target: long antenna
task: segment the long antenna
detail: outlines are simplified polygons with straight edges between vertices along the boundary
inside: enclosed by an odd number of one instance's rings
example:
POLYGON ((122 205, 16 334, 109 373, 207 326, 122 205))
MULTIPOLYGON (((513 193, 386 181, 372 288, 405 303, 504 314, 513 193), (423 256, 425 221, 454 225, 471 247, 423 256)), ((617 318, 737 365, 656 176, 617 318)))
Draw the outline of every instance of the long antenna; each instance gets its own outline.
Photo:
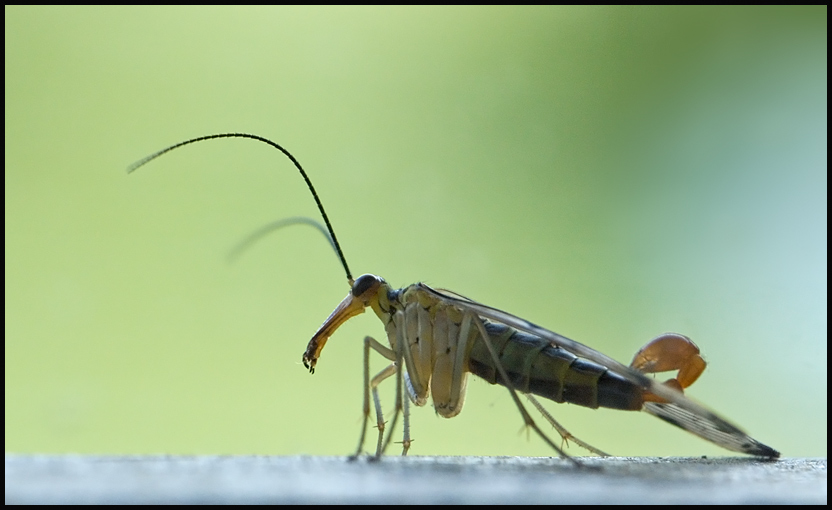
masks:
POLYGON ((337 252, 339 258, 343 266, 351 286, 354 282, 342 251, 321 201, 310 179, 300 164, 295 157, 280 145, 266 138, 251 134, 243 133, 224 133, 199 137, 184 141, 168 147, 152 154, 130 165, 127 170, 128 174, 134 171, 153 160, 173 150, 183 146, 202 141, 221 138, 244 138, 251 139, 265 143, 277 149, 290 159, 299 171, 306 183, 315 201, 325 223, 337 252))

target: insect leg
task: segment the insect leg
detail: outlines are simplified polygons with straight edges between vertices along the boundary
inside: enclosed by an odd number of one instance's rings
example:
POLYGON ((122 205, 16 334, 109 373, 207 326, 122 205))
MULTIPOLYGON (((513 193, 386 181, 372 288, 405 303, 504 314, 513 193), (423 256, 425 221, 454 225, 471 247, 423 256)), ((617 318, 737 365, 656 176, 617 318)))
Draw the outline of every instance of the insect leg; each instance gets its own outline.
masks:
POLYGON ((531 428, 553 449, 563 458, 569 460, 576 466, 582 467, 585 466, 575 459, 568 455, 551 440, 536 424, 520 400, 491 342, 488 334, 482 321, 475 314, 468 312, 466 317, 473 322, 479 331, 483 341, 491 356, 500 375, 505 382, 510 394, 522 416, 526 426, 531 428))
POLYGON ((400 310, 392 317, 396 326, 396 333, 397 339, 395 348, 396 384, 396 396, 394 413, 389 432, 381 450, 377 453, 375 458, 379 459, 387 448, 391 440, 399 414, 402 412, 402 404, 403 370, 402 366, 403 358, 403 351, 405 347, 405 341, 404 336, 405 326, 404 313, 400 310))
POLYGON ((564 443, 568 443, 569 440, 593 453, 594 453, 600 456, 610 456, 610 455, 586 443, 573 435, 569 432, 553 418, 553 417, 533 395, 526 393, 525 396, 543 416, 556 430, 562 438, 564 443))
POLYGON ((397 370, 395 363, 391 363, 371 380, 370 386, 372 393, 376 413, 378 434, 376 449, 376 456, 379 457, 382 444, 382 441, 386 425, 384 420, 378 393, 378 385, 384 380, 395 373, 397 370))
POLYGON ((453 321, 444 311, 437 313, 437 324, 443 318, 447 317, 448 327, 441 334, 437 334, 434 339, 439 354, 446 354, 441 358, 437 358, 431 380, 431 387, 434 405, 438 414, 447 418, 453 417, 461 412, 465 400, 469 356, 473 345, 479 335, 479 331, 472 335, 472 321, 471 316, 463 314, 457 328, 453 326, 453 321))
MULTIPOLYGON (((402 397, 403 411, 403 425, 402 456, 406 455, 410 447, 411 442, 410 433, 410 404, 411 400, 418 406, 426 403, 427 393, 427 386, 423 374, 430 371, 429 363, 430 357, 426 357, 418 351, 419 347, 429 349, 432 343, 430 329, 425 326, 429 319, 426 311, 416 303, 408 304, 403 312, 399 312, 394 318, 397 336, 396 351, 400 353, 399 363, 405 370, 402 374, 402 386, 407 395, 402 397), (428 360, 428 366, 421 366, 425 361, 428 360)), ((389 443, 393 428, 387 442, 389 443)))
POLYGON ((402 456, 406 456, 411 444, 410 431, 410 399, 405 398, 403 404, 404 402, 403 421, 403 428, 404 428, 402 445, 403 447, 402 456))
POLYGON ((427 384, 431 374, 432 326, 428 311, 418 303, 408 303, 403 312, 403 322, 401 326, 405 342, 402 348, 403 362, 406 369, 405 388, 415 404, 420 407, 427 402, 428 388, 427 384))
POLYGON ((406 304, 402 318, 404 323, 399 325, 405 340, 402 345, 404 390, 408 393, 403 399, 403 414, 404 421, 403 442, 403 456, 407 454, 411 443, 410 432, 410 405, 411 401, 418 406, 426 404, 429 391, 428 383, 431 379, 432 365, 432 351, 434 346, 433 333, 434 326, 429 312, 418 302, 406 304))
POLYGON ((376 413, 379 436, 376 449, 377 455, 381 447, 384 428, 384 422, 378 395, 377 386, 396 371, 396 364, 391 364, 370 380, 369 376, 370 362, 369 363, 370 347, 389 360, 395 360, 395 353, 390 349, 381 344, 370 336, 366 336, 364 340, 364 367, 363 404, 363 421, 358 446, 355 454, 350 458, 355 459, 362 453, 370 412, 369 401, 369 396, 370 390, 372 390, 376 413))

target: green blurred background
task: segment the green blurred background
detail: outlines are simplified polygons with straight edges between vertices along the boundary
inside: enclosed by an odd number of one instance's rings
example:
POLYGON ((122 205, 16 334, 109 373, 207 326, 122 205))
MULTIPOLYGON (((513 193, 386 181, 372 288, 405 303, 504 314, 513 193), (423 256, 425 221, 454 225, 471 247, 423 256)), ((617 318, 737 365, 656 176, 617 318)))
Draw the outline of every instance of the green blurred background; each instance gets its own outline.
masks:
MULTIPOLYGON (((126 166, 149 153, 190 137, 233 130, 255 133, 282 143, 302 162, 316 185, 355 273, 376 272, 397 287, 424 280, 527 318, 627 362, 641 345, 665 330, 686 333, 700 345, 710 367, 689 393, 789 456, 827 456, 827 7, 787 8, 265 8, 255 7, 165 8, 5 7, 5 447, 7 452, 234 454, 346 454, 353 451, 360 426, 361 338, 368 333, 382 340, 383 328, 371 313, 352 319, 330 340, 313 377, 299 363, 308 339, 348 291, 342 270, 321 235, 306 227, 289 228, 269 236, 232 265, 224 257, 246 235, 272 220, 317 212, 301 179, 286 158, 265 145, 246 140, 219 140, 181 149, 127 177, 126 166)), ((464 412, 448 421, 427 408, 413 410, 413 454, 488 455, 551 455, 544 443, 525 433, 506 390, 472 379, 464 412)), ((549 408, 574 434, 617 455, 724 455, 722 450, 647 415, 552 404, 549 408)), ((393 397, 388 384, 383 394, 388 411, 393 397)))

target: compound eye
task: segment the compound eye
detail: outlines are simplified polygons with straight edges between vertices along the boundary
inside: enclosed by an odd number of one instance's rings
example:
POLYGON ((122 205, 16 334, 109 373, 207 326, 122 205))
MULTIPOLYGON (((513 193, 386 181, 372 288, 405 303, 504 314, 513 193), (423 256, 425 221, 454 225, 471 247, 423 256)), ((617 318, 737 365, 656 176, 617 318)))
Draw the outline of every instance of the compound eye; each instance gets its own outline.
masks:
POLYGON ((384 280, 376 275, 368 274, 364 274, 356 280, 352 288, 352 295, 355 297, 359 297, 379 286, 384 280))

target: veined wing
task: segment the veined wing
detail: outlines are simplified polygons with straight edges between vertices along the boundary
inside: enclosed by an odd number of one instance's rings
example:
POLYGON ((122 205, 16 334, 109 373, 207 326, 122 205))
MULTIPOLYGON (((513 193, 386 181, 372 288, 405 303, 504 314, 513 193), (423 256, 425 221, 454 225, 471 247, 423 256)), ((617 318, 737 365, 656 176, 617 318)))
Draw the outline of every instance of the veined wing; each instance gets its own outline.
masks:
POLYGON ((743 453, 771 458, 778 458, 781 454, 772 448, 754 439, 735 427, 734 430, 725 430, 717 426, 711 419, 694 413, 673 403, 666 403, 646 402, 643 407, 644 411, 727 449, 743 453))

